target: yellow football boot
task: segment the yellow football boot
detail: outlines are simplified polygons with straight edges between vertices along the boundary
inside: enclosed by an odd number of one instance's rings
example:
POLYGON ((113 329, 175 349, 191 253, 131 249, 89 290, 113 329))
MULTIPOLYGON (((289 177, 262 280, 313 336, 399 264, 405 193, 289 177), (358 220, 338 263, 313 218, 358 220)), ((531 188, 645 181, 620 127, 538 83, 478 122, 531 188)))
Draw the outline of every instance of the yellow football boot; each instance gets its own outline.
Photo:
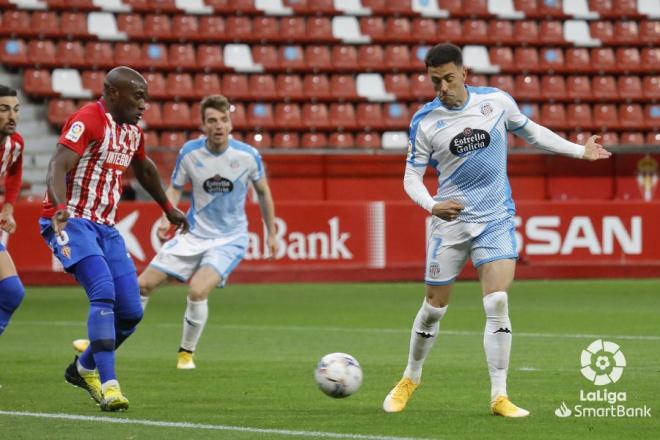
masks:
POLYGON ((529 411, 518 407, 511 402, 507 396, 501 395, 496 398, 491 404, 491 410, 494 415, 498 415, 506 417, 512 417, 516 418, 521 417, 525 417, 529 415, 529 411))
POLYGON ((383 404, 383 409, 387 412, 399 412, 403 410, 414 391, 420 385, 407 378, 402 378, 386 397, 383 404))
POLYGON ((195 369, 196 366, 193 360, 193 354, 186 351, 181 351, 177 353, 177 364, 176 369, 195 369))

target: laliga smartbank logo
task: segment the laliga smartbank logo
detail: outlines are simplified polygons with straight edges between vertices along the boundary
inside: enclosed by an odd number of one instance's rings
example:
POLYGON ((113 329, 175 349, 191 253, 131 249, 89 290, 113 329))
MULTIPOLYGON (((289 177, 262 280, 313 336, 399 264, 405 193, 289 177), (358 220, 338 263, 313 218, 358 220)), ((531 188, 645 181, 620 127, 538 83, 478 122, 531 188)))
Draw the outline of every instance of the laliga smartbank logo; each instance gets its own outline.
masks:
MULTIPOLYGON (((555 411, 555 415, 562 418, 572 417, 622 417, 645 418, 651 417, 651 408, 645 405, 641 406, 625 406, 628 399, 627 391, 611 391, 604 388, 597 388, 593 390, 587 390, 581 389, 579 393, 579 403, 570 408, 564 400, 555 411)), ((581 374, 593 385, 599 387, 616 383, 621 379, 626 363, 626 359, 619 345, 613 342, 599 339, 594 341, 580 353, 581 374)))

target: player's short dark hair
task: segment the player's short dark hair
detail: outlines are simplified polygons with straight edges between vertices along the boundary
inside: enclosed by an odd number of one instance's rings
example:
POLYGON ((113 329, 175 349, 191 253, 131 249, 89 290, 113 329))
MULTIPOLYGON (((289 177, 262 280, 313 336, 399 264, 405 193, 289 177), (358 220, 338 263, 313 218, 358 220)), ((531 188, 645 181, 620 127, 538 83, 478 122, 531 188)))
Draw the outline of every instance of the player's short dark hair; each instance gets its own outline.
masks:
POLYGON ((425 59, 426 67, 436 67, 453 62, 456 66, 461 67, 463 64, 462 53, 460 48, 453 44, 449 43, 441 43, 432 47, 427 53, 425 59))
POLYGON ((230 111, 231 105, 227 98, 221 95, 209 95, 204 98, 201 102, 201 106, 200 108, 202 121, 206 120, 205 119, 205 109, 210 108, 217 110, 221 112, 226 112, 230 111))
POLYGON ((17 96, 17 92, 16 89, 4 85, 0 85, 0 97, 4 97, 9 96, 13 97, 17 96))

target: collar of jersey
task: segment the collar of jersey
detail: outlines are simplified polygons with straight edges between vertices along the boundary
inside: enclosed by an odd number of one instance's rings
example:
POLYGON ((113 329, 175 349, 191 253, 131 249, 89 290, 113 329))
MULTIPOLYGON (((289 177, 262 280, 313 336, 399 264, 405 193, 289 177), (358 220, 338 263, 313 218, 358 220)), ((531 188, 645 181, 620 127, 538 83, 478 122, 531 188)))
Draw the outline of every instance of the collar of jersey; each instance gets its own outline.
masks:
POLYGON ((459 108, 449 108, 445 107, 437 96, 436 97, 435 99, 440 106, 446 110, 455 112, 463 110, 467 105, 471 99, 471 95, 469 86, 465 86, 465 88, 467 93, 467 97, 463 105, 459 108))
POLYGON ((229 140, 227 148, 225 150, 218 153, 214 152, 213 151, 209 149, 207 142, 208 139, 206 137, 204 140, 204 147, 209 154, 210 154, 217 157, 222 155, 228 151, 231 146, 231 139, 229 140))

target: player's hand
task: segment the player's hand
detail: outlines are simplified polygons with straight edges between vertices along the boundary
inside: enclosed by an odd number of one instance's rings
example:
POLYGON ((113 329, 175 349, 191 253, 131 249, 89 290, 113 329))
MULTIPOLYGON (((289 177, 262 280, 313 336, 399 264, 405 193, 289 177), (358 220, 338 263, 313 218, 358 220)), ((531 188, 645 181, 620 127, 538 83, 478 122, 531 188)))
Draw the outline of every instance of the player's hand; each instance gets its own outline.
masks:
POLYGON ((441 202, 435 204, 432 209, 432 215, 436 216, 444 220, 448 221, 452 221, 456 219, 459 214, 465 207, 465 206, 453 200, 449 200, 441 202))
POLYGON ((268 247, 269 251, 269 254, 267 258, 270 260, 274 259, 277 254, 279 247, 278 241, 274 235, 268 235, 267 242, 268 247))
POLYGON ((16 226, 15 220, 12 214, 1 212, 0 215, 0 228, 10 234, 15 232, 16 226))
POLYGON ((185 214, 176 208, 173 208, 167 212, 166 215, 168 221, 173 224, 179 229, 181 233, 186 233, 189 229, 189 225, 185 214))
POLYGON ((69 218, 70 217, 69 213, 65 208, 60 210, 56 211, 52 219, 52 226, 56 234, 59 236, 66 226, 69 218))
POLYGON ((592 135, 587 141, 584 146, 585 148, 583 159, 591 161, 602 159, 606 159, 610 157, 612 153, 606 150, 603 146, 595 141, 601 137, 597 135, 592 135))
POLYGON ((161 242, 165 242, 171 238, 170 230, 171 224, 167 218, 168 217, 164 214, 161 216, 159 224, 157 228, 157 237, 161 242))

